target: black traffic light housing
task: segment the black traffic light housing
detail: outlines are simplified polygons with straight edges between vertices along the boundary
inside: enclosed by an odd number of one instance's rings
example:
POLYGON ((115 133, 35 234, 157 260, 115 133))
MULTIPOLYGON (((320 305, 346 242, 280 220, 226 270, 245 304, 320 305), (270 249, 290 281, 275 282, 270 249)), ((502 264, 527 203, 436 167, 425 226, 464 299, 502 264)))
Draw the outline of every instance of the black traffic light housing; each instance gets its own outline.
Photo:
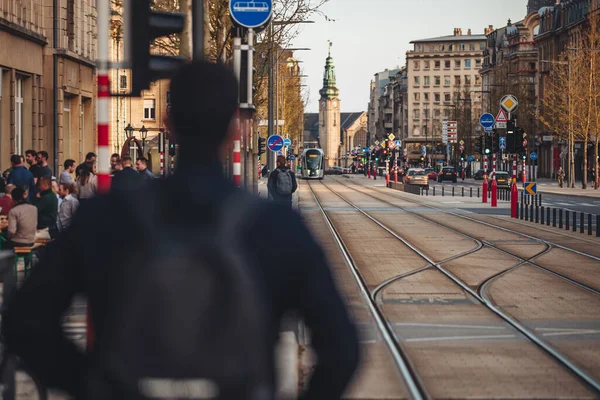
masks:
POLYGON ((515 124, 513 120, 511 120, 507 122, 506 152, 513 154, 516 153, 517 146, 517 142, 519 139, 517 136, 515 124))
POLYGON ((266 152, 266 143, 267 139, 265 138, 259 137, 258 140, 258 155, 260 156, 266 152))
POLYGON ((486 134, 482 136, 483 141, 482 144, 482 154, 485 155, 490 155, 492 151, 492 138, 486 134))
POLYGON ((151 54, 151 43, 157 38, 182 32, 185 26, 185 15, 180 13, 157 12, 151 10, 151 1, 130 0, 125 2, 125 44, 132 75, 132 96, 139 96, 141 91, 149 88, 152 81, 168 77, 185 61, 184 57, 157 55, 151 54))
POLYGON ((523 139, 524 129, 522 128, 519 127, 515 128, 515 153, 525 155, 526 153, 526 149, 523 145, 524 137, 523 139))
POLYGON ((176 148, 175 143, 169 143, 169 156, 175 156, 176 154, 176 148))
POLYGON ((498 154, 500 149, 499 148, 499 136, 500 136, 498 132, 494 131, 492 138, 492 153, 494 154, 498 154))

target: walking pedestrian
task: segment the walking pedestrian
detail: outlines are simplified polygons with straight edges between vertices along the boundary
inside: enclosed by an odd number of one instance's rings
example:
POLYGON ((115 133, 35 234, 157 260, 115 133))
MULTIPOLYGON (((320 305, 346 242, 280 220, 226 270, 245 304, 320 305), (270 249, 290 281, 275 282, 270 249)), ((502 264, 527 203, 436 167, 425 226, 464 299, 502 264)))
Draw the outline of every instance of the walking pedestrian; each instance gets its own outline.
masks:
POLYGON ((565 174, 563 169, 561 165, 558 170, 557 173, 558 183, 559 187, 563 187, 564 180, 565 174))
POLYGON ((269 195, 272 199, 287 204, 290 208, 292 205, 292 195, 297 189, 297 182, 295 176, 288 167, 284 156, 277 156, 277 168, 269 175, 269 179, 267 184, 269 195))
POLYGON ((80 208, 70 228, 60 236, 7 304, 2 320, 2 332, 8 350, 16 354, 47 387, 62 389, 73 397, 91 399, 180 398, 182 393, 199 398, 218 393, 220 399, 274 399, 275 374, 274 350, 283 316, 294 310, 303 317, 310 332, 317 363, 309 379, 304 399, 340 399, 358 363, 358 344, 356 331, 335 285, 323 252, 296 213, 281 204, 260 201, 241 191, 222 175, 220 152, 206 152, 203 158, 196 157, 199 147, 224 148, 237 105, 238 82, 233 74, 222 65, 197 60, 182 67, 170 82, 171 110, 168 126, 179 146, 176 174, 164 180, 154 180, 140 189, 138 197, 119 192, 93 198, 87 206, 80 208), (84 353, 61 332, 63 316, 76 293, 88 297, 95 334, 93 351, 84 353), (284 221, 287 245, 273 246, 264 236, 280 239, 284 221), (125 226, 129 229, 115 231, 114 226, 125 226))

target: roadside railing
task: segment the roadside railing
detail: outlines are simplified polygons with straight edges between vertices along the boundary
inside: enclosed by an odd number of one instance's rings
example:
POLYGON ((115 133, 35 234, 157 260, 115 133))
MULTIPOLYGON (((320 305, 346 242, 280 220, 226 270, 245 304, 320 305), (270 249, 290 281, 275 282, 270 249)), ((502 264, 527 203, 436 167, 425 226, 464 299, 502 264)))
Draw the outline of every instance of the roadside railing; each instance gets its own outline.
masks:
POLYGON ((592 236, 595 230, 595 237, 600 237, 600 215, 574 211, 560 208, 546 207, 540 205, 522 202, 517 203, 517 218, 521 220, 532 222, 560 229, 570 230, 584 234, 587 232, 587 235, 592 236))

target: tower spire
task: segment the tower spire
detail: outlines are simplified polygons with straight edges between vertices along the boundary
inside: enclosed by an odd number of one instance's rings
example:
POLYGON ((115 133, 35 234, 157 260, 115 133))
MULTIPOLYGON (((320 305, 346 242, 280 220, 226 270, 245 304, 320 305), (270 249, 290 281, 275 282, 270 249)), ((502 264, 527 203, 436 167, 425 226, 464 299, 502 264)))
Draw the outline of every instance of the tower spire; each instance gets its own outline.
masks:
POLYGON ((328 40, 329 45, 328 56, 326 60, 323 83, 323 87, 320 92, 322 97, 333 98, 338 96, 339 92, 336 86, 336 77, 334 64, 333 59, 331 56, 332 41, 328 40))

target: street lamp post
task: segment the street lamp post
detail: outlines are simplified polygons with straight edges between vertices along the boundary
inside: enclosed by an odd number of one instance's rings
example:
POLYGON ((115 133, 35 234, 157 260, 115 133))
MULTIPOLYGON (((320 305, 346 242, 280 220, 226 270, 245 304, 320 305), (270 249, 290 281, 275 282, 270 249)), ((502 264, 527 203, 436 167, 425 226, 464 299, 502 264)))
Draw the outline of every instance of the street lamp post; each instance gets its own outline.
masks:
POLYGON ((143 126, 139 129, 142 139, 142 154, 145 159, 145 142, 147 138, 147 135, 148 131, 146 127, 145 129, 145 125, 141 125, 143 126))
POLYGON ((128 123, 124 130, 125 130, 126 139, 128 139, 132 136, 134 129, 131 125, 132 124, 128 123))

